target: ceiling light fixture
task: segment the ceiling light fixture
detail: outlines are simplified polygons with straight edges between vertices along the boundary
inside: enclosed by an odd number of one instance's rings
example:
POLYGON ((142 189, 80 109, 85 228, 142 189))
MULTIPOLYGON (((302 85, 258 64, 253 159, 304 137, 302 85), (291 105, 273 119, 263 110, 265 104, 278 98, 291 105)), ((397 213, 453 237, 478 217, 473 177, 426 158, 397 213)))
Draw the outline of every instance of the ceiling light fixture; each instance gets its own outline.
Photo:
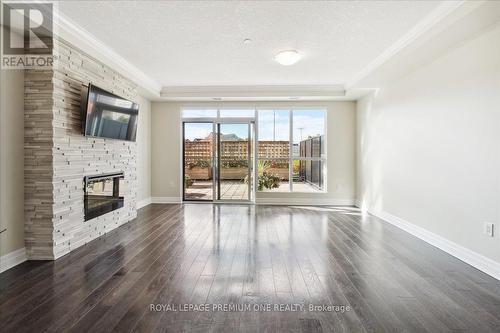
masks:
POLYGON ((243 40, 243 43, 245 44, 249 44, 253 41, 251 39, 247 38, 243 40))
POLYGON ((302 56, 301 55, 298 51, 294 50, 286 50, 278 53, 274 56, 275 61, 276 61, 282 65, 287 66, 292 65, 296 63, 300 60, 302 56))

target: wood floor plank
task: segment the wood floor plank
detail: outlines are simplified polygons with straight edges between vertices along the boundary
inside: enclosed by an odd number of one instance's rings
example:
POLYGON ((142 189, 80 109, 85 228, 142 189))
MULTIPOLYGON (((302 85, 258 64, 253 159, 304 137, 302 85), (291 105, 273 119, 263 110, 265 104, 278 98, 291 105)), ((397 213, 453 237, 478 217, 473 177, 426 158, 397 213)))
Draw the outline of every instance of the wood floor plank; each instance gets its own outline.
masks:
POLYGON ((362 214, 354 207, 326 207, 201 204, 155 204, 140 209, 137 218, 54 262, 26 262, 0 275, 0 320, 2 332, 182 332, 464 332, 498 332, 500 328, 500 282, 432 246, 372 216, 362 214), (180 306, 208 304, 210 311, 179 311, 180 306), (152 311, 151 304, 178 308, 152 311), (291 311, 291 305, 302 305, 301 310, 291 311), (218 306, 233 306, 228 310, 211 308, 218 306), (344 311, 336 310, 327 306, 343 306, 344 311))
MULTIPOLYGON (((372 267, 364 263, 361 267, 365 267, 370 270, 365 272, 370 275, 370 281, 377 284, 372 284, 368 290, 378 290, 381 285, 383 288, 383 284, 377 283, 377 269, 376 265, 381 265, 384 262, 385 258, 389 258, 392 256, 388 253, 384 253, 380 248, 374 249, 377 253, 379 260, 374 262, 377 264, 372 267)), ((406 267, 404 263, 395 264, 395 262, 390 262, 383 271, 386 271, 385 277, 385 285, 390 286, 397 286, 397 280, 393 277, 398 276, 398 272, 404 271, 406 267), (397 271, 393 271, 391 267, 397 267, 397 271)), ((459 317, 454 316, 450 313, 446 313, 445 319, 449 329, 463 329, 463 326, 459 317)), ((405 292, 403 288, 397 288, 398 291, 388 291, 389 296, 390 295, 398 296, 396 300, 401 297, 406 297, 406 298, 418 295, 421 295, 421 292, 410 293, 409 295, 405 292)), ((357 254, 351 253, 347 255, 351 260, 356 260, 357 254)), ((370 251, 367 246, 368 242, 364 245, 365 251, 370 251)), ((339 228, 339 230, 332 234, 342 233, 339 228)), ((339 226, 338 225, 332 224, 333 229, 339 226)), ((357 239, 352 235, 350 239, 355 240, 357 239)), ((449 305, 454 307, 454 303, 450 302, 449 305)), ((432 288, 427 288, 427 291, 432 290, 432 288)), ((393 308, 398 309, 398 304, 393 308)), ((357 253, 363 253, 360 249, 357 253)), ((405 324, 409 321, 406 318, 405 324)), ((340 241, 335 243, 341 243, 340 241)), ((415 281, 409 281, 410 283, 415 281)))
MULTIPOLYGON (((194 228, 191 237, 194 241, 190 243, 190 248, 184 248, 185 255, 179 256, 178 260, 173 264, 167 263, 164 270, 148 286, 146 291, 141 294, 113 329, 115 332, 121 332, 128 328, 135 327, 147 312, 149 302, 156 297, 158 297, 160 291, 167 290, 170 297, 178 299, 179 304, 189 304, 191 300, 194 289, 202 271, 208 259, 208 255, 206 250, 212 247, 213 243, 210 239, 211 219, 204 215, 199 222, 199 227, 194 228), (176 274, 183 282, 181 287, 176 290, 169 290, 166 284, 172 281, 176 274), (176 271, 172 269, 175 265, 181 269, 176 271), (186 272, 184 276, 183 272, 186 272)), ((162 317, 162 314, 157 315, 162 317)))
MULTIPOLYGON (((48 293, 50 297, 25 316, 29 321, 24 320, 24 327, 26 331, 30 331, 30 327, 36 327, 48 325, 49 327, 58 326, 58 322, 63 321, 69 314, 78 309, 81 304, 86 304, 81 301, 89 296, 101 295, 102 298, 107 295, 102 292, 102 285, 115 276, 122 277, 121 279, 113 279, 113 281, 119 282, 124 280, 124 276, 130 269, 134 265, 139 265, 144 264, 158 246, 164 243, 161 237, 173 228, 179 227, 171 218, 175 220, 176 214, 168 216, 165 221, 164 228, 157 228, 156 232, 136 238, 137 242, 133 242, 126 252, 122 244, 119 251, 113 252, 110 256, 103 258, 99 265, 95 265, 89 270, 83 269, 86 275, 78 276, 63 287, 56 289, 54 293, 48 293)), ((125 282, 131 282, 127 278, 125 282)), ((85 312, 79 314, 81 317, 85 312)), ((23 320, 22 317, 17 320, 23 320)))
POLYGON ((154 219, 166 212, 176 207, 161 205, 149 205, 141 210, 138 214, 138 219, 130 222, 104 237, 101 237, 73 251, 70 256, 65 256, 55 261, 29 261, 25 262, 4 274, 0 274, 0 304, 9 299, 12 295, 16 295, 27 290, 27 286, 31 286, 35 283, 43 281, 45 277, 50 276, 52 270, 56 270, 58 274, 63 274, 68 270, 74 267, 74 262, 83 265, 87 265, 93 259, 112 249, 119 243, 124 243, 126 235, 132 235, 144 228, 154 228, 154 223, 143 224, 135 222, 138 220, 147 219, 147 220, 154 219), (15 281, 15 287, 11 286, 15 281))
MULTIPOLYGON (((148 254, 147 260, 131 261, 123 274, 125 279, 122 279, 108 291, 107 296, 100 298, 93 308, 89 311, 77 322, 73 326, 75 331, 87 331, 89 330, 98 331, 91 328, 98 323, 104 318, 107 324, 111 325, 112 321, 108 319, 113 317, 113 320, 118 320, 120 316, 116 313, 120 310, 124 311, 124 307, 127 307, 131 300, 141 295, 141 291, 144 287, 144 284, 151 281, 151 276, 155 274, 163 265, 163 258, 170 252, 175 255, 181 246, 176 246, 176 239, 182 237, 183 230, 178 230, 172 233, 167 242, 162 242, 161 246, 157 247, 156 250, 148 254)), ((173 256, 168 258, 165 264, 170 263, 175 257, 173 256)), ((103 328, 108 325, 102 325, 103 328)))
MULTIPOLYGON (((138 237, 134 240, 133 244, 129 244, 127 252, 123 244, 118 245, 116 250, 106 257, 102 257, 99 265, 93 265, 91 269, 87 270, 86 267, 80 267, 84 274, 76 274, 72 280, 64 279, 64 275, 56 280, 48 280, 46 284, 48 288, 43 290, 43 297, 38 297, 35 302, 32 301, 25 303, 27 305, 23 308, 23 316, 18 316, 14 322, 6 321, 6 325, 15 325, 19 322, 23 322, 26 329, 32 326, 37 328, 41 321, 53 321, 60 318, 58 314, 67 314, 69 309, 80 303, 82 299, 118 271, 124 269, 129 260, 135 260, 141 264, 144 260, 154 248, 162 243, 161 235, 168 232, 169 228, 177 227, 175 223, 166 223, 160 228, 156 228, 156 230, 143 237, 138 237), (138 256, 134 255, 139 252, 138 256)), ((170 217, 175 217, 175 210, 170 217)))
MULTIPOLYGON (((50 296, 52 291, 57 292, 60 285, 63 289, 67 287, 67 276, 70 276, 83 269, 85 276, 89 275, 96 263, 94 252, 92 250, 85 257, 81 258, 81 251, 74 254, 80 260, 71 261, 72 253, 71 256, 66 256, 57 261, 48 266, 41 275, 36 275, 34 280, 30 282, 25 280, 20 281, 20 286, 14 286, 13 291, 8 290, 4 296, 5 300, 0 306, 0 320, 5 321, 5 317, 15 312, 27 314, 33 309, 45 301, 46 297, 50 296), (87 266, 88 262, 92 264, 87 266)), ((138 240, 135 238, 125 236, 121 238, 121 242, 108 249, 107 247, 103 246, 107 250, 99 253, 97 262, 102 262, 120 253, 130 240, 138 240)), ((158 232, 158 228, 152 222, 150 233, 158 232)), ((92 248, 101 241, 98 239, 91 243, 89 247, 92 248)), ((111 238, 120 232, 115 232, 108 238, 111 238)), ((129 228, 120 228, 120 231, 129 228)), ((168 214, 165 210, 163 214, 168 214)), ((175 215, 175 212, 170 213, 175 215)))
MULTIPOLYGON (((482 316, 470 315, 476 312, 476 304, 472 303, 470 298, 464 297, 467 293, 457 291, 451 286, 442 282, 453 276, 452 272, 447 271, 443 272, 439 270, 439 266, 428 266, 425 257, 418 256, 405 246, 398 246, 397 237, 393 241, 389 239, 380 247, 382 254, 388 248, 387 254, 382 257, 388 258, 390 253, 395 255, 393 261, 387 261, 387 271, 390 272, 392 277, 406 277, 406 283, 411 282, 415 285, 416 279, 422 285, 421 290, 413 292, 417 297, 427 293, 441 296, 434 299, 438 302, 448 302, 450 307, 454 307, 457 313, 455 315, 450 313, 441 313, 441 318, 455 329, 464 329, 468 324, 473 323, 478 328, 484 331, 492 330, 494 331, 498 329, 498 321, 487 311, 479 311, 482 316), (407 269, 411 270, 405 275, 400 275, 407 269), (422 271, 423 267, 426 273, 414 274, 422 271), (397 267, 397 270, 392 270, 391 267, 397 267), (402 258, 406 256, 404 260, 398 260, 398 258, 402 258), (443 289, 447 291, 445 294, 442 293, 443 289), (418 264, 412 263, 419 260, 418 264), (462 325, 456 326, 459 322, 462 325), (429 284, 428 281, 434 281, 429 284)), ((427 308, 426 303, 432 298, 428 297, 425 300, 421 298, 423 305, 421 309, 425 313, 427 308)), ((466 284, 454 281, 454 286, 461 286, 458 288, 464 288, 466 284)), ((361 241, 368 246, 372 241, 365 239, 361 241)), ((486 308, 488 311, 488 303, 483 303, 486 308)), ((476 291, 480 292, 480 288, 476 291)), ((483 301, 487 299, 483 297, 483 301)))
MULTIPOLYGON (((109 332, 120 323, 120 322, 128 313, 129 317, 125 318, 125 324, 129 318, 136 315, 135 310, 140 310, 139 306, 133 308, 133 305, 142 303, 136 303, 137 299, 147 296, 147 290, 148 286, 151 282, 156 283, 160 282, 168 276, 166 273, 172 268, 170 261, 161 260, 166 256, 171 253, 171 259, 174 259, 183 252, 172 251, 170 245, 175 244, 174 240, 170 241, 166 240, 166 245, 162 254, 155 259, 153 263, 146 268, 141 276, 131 288, 122 293, 112 305, 105 315, 95 322, 90 330, 93 332, 109 332)), ((185 252, 187 257, 192 252, 195 259, 198 253, 195 246, 206 241, 207 237, 203 228, 194 228, 188 233, 184 232, 184 235, 187 235, 195 240, 187 252, 185 252), (194 247, 195 251, 191 251, 194 247)), ((184 246, 180 247, 185 250, 184 246)))

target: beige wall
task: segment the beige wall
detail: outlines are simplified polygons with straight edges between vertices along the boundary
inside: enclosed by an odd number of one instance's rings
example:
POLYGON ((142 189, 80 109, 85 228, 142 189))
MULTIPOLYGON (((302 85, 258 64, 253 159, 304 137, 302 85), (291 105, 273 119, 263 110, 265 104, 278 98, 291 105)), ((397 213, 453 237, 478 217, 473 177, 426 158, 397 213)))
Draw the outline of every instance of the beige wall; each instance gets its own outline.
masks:
POLYGON ((137 201, 141 205, 141 201, 148 200, 151 196, 151 102, 142 96, 139 96, 139 115, 137 135, 137 174, 138 180, 137 201))
POLYGON ((181 128, 180 111, 183 106, 227 106, 266 107, 321 107, 327 109, 327 134, 328 178, 327 193, 306 194, 302 193, 257 193, 257 200, 278 200, 282 198, 287 198, 291 200, 321 200, 315 203, 339 202, 343 200, 355 200, 356 179, 355 152, 355 120, 356 106, 355 102, 302 102, 246 103, 242 102, 236 103, 191 103, 187 104, 168 102, 152 102, 152 196, 179 199, 181 195, 180 181, 181 173, 181 128))
POLYGON ((0 74, 1 78, 0 89, 0 127, 1 142, 0 153, 0 230, 7 229, 4 233, 0 234, 0 257, 11 252, 24 247, 24 125, 24 70, 2 70, 0 74))
POLYGON ((176 200, 180 198, 180 193, 181 166, 180 157, 181 153, 180 143, 181 130, 180 123, 180 109, 182 105, 177 103, 162 103, 152 102, 151 125, 152 140, 151 157, 151 166, 152 176, 151 189, 152 197, 168 197, 176 200))
POLYGON ((358 194, 361 205, 376 213, 385 212, 391 214, 491 259, 500 262, 500 148, 500 26, 472 40, 462 44, 446 54, 409 75, 380 89, 376 95, 365 98, 358 103, 358 194), (483 230, 485 221, 495 223, 497 232, 494 238, 484 235, 483 230))

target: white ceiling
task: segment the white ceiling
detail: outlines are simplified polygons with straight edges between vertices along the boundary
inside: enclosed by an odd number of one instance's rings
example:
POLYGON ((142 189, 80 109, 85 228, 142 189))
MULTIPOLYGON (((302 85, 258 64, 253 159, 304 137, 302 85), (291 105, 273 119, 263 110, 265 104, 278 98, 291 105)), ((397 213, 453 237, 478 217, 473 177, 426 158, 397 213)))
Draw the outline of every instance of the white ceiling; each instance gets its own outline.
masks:
POLYGON ((162 86, 303 85, 319 85, 344 84, 351 80, 371 62, 404 35, 427 15, 440 5, 442 1, 255 1, 63 1, 58 5, 62 14, 97 38, 162 86), (286 49, 296 49, 304 55, 302 61, 292 66, 282 66, 273 61, 273 54, 286 49), (242 43, 245 38, 250 38, 253 42, 249 44, 242 43))

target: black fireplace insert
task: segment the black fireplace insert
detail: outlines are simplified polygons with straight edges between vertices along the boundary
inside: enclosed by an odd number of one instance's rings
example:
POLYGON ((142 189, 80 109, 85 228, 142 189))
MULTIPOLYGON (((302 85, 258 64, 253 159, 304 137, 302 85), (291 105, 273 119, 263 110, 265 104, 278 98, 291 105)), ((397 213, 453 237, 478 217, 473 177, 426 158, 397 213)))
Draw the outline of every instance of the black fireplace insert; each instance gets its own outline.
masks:
POLYGON ((84 201, 84 207, 85 221, 92 219, 120 208, 124 206, 124 197, 120 195, 120 186, 124 179, 124 172, 119 172, 117 173, 111 173, 84 177, 84 186, 85 190, 84 201))

